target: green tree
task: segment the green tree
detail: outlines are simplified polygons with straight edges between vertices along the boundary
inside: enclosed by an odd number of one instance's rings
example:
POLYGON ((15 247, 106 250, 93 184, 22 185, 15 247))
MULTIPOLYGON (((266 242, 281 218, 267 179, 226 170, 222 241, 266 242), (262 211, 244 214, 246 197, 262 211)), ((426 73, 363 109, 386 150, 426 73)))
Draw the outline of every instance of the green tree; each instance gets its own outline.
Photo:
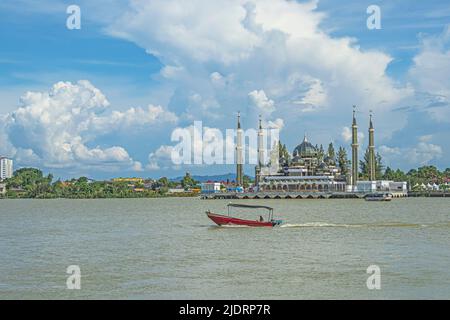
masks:
MULTIPOLYGON (((369 161, 370 157, 369 148, 367 148, 365 154, 364 152, 364 156, 363 160, 360 160, 359 163, 360 174, 362 179, 368 179, 369 177, 369 161)), ((383 174, 384 168, 383 160, 380 154, 377 152, 375 156, 375 179, 380 180, 383 178, 383 174)))
POLYGON ((440 173, 438 169, 434 166, 423 166, 417 169, 417 176, 422 179, 427 180, 427 182, 438 182, 440 177, 440 173))
POLYGON ((196 183, 195 180, 191 177, 190 173, 186 172, 186 173, 181 182, 181 184, 183 187, 184 188, 188 188, 193 186, 197 184, 196 183))
POLYGON ((388 166, 387 166, 384 174, 383 177, 384 180, 394 180, 395 178, 395 172, 388 166))
POLYGON ((158 182, 161 187, 168 187, 169 185, 169 181, 167 177, 163 177, 159 179, 158 182))
POLYGON ((347 157, 347 153, 344 147, 339 147, 337 157, 338 168, 339 167, 341 171, 341 174, 347 176, 349 172, 349 168, 350 162, 347 157))
POLYGON ((384 166, 383 162, 382 161, 382 157, 377 151, 375 158, 375 172, 376 172, 375 176, 377 180, 381 180, 383 176, 384 166))
POLYGON ((370 159, 369 153, 369 149, 367 148, 364 155, 363 159, 359 161, 360 169, 360 174, 361 178, 366 179, 368 179, 369 175, 369 157, 370 159))
POLYGON ((332 142, 331 142, 328 147, 328 149, 327 154, 330 159, 334 161, 335 161, 336 157, 334 146, 332 142))
POLYGON ((248 175, 244 175, 243 180, 244 188, 248 188, 250 185, 254 184, 254 180, 249 177, 248 175))
MULTIPOLYGON (((286 160, 289 163, 291 159, 291 156, 288 150, 287 149, 286 145, 281 143, 281 141, 280 140, 278 146, 279 154, 279 158, 282 159, 286 160)), ((281 161, 280 162, 281 164, 281 161)))
POLYGON ((51 192, 51 183, 54 177, 50 174, 45 178, 41 170, 33 168, 22 168, 15 171, 12 178, 6 180, 7 189, 18 189, 23 191, 25 197, 34 198, 39 198, 48 196, 51 192))
MULTIPOLYGON (((370 178, 369 177, 369 161, 370 157, 369 148, 367 148, 365 153, 364 156, 363 160, 360 160, 360 172, 361 178, 366 179, 370 178)), ((376 152, 375 159, 375 178, 378 180, 382 179, 383 175, 384 166, 382 162, 382 158, 380 154, 376 152)))
POLYGON ((450 178, 450 168, 446 168, 443 173, 443 176, 447 178, 450 178))
POLYGON ((325 157, 325 153, 322 143, 320 146, 316 145, 315 147, 317 151, 317 159, 319 162, 323 161, 324 155, 325 157))

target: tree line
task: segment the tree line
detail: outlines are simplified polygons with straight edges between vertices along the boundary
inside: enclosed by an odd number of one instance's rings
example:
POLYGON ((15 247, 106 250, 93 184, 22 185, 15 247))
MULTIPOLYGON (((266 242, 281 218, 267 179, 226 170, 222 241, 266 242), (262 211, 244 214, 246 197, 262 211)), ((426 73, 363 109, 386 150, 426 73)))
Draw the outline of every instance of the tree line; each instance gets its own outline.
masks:
MULTIPOLYGON (((163 177, 157 180, 148 180, 152 182, 145 184, 141 182, 136 182, 132 183, 125 181, 114 182, 112 181, 92 181, 85 177, 64 181, 58 180, 53 182, 53 174, 45 176, 41 170, 33 168, 23 168, 15 171, 13 177, 5 180, 6 188, 7 189, 5 197, 10 198, 41 198, 45 199, 58 198, 88 199, 103 198, 137 198, 160 197, 169 196, 168 191, 171 188, 181 187, 187 189, 197 184, 188 173, 181 181, 171 181, 167 178, 163 177)), ((185 194, 177 194, 177 196, 190 196, 193 194, 187 193, 185 194)))

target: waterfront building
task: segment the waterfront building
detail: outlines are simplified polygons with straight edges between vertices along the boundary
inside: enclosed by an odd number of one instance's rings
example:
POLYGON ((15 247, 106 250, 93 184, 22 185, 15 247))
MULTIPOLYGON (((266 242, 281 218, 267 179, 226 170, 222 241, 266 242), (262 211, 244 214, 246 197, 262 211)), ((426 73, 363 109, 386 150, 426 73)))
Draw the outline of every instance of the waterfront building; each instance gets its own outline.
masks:
POLYGON ((372 181, 368 180, 370 181, 357 181, 357 185, 355 186, 354 190, 357 190, 359 192, 375 192, 376 190, 376 181, 372 181))
POLYGON ((201 183, 201 193, 204 194, 218 193, 221 192, 221 183, 219 182, 203 182, 205 183, 201 183))
POLYGON ((259 192, 307 192, 305 193, 314 192, 345 192, 346 185, 345 181, 338 180, 333 177, 327 176, 269 176, 263 178, 258 187, 259 192))
POLYGON ((167 192, 170 194, 179 194, 187 192, 185 190, 185 189, 180 186, 179 186, 175 188, 169 188, 167 192))
POLYGON ((131 183, 144 183, 144 179, 142 178, 115 178, 111 180, 113 181, 111 182, 120 183, 124 182, 131 183))
POLYGON ((10 178, 13 176, 13 160, 6 157, 0 157, 0 180, 2 180, 10 178))
POLYGON ((389 181, 389 191, 392 192, 398 192, 406 194, 408 193, 408 183, 406 182, 399 182, 389 181))
POLYGON ((408 191, 407 182, 396 182, 388 180, 376 180, 372 181, 368 180, 369 181, 357 181, 357 188, 358 192, 364 193, 383 192, 388 192, 396 194, 406 194, 408 191))

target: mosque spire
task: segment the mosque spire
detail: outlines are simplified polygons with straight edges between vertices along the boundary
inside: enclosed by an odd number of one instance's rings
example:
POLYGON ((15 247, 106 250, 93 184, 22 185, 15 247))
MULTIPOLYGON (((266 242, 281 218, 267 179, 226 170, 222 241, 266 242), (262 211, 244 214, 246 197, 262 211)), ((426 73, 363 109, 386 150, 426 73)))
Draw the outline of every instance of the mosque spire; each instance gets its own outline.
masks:
POLYGON ((358 171, 358 146, 359 148, 358 141, 358 128, 356 120, 356 106, 353 106, 353 111, 352 132, 352 172, 351 176, 352 180, 353 191, 357 191, 358 171))
POLYGON ((240 111, 238 111, 238 115, 237 126, 238 129, 241 129, 240 116, 240 111))
POLYGON ((240 112, 238 112, 237 127, 237 133, 236 154, 236 182, 237 186, 243 186, 243 142, 242 137, 243 139, 243 133, 241 128, 240 117, 240 112))
POLYGON ((266 151, 264 145, 264 131, 262 125, 262 117, 260 114, 259 118, 259 122, 258 139, 257 144, 258 142, 258 147, 257 151, 258 157, 258 167, 261 168, 265 163, 265 153, 266 151))
POLYGON ((369 166, 368 170, 369 178, 370 181, 375 181, 376 179, 376 163, 375 152, 374 133, 374 129, 372 119, 372 110, 370 110, 369 134, 369 166))

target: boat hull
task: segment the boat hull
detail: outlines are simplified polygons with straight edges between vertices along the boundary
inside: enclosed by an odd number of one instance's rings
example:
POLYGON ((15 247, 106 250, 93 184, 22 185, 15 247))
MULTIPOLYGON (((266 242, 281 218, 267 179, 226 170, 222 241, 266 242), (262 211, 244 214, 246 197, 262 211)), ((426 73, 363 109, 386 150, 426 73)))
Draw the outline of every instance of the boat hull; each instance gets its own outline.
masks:
POLYGON ((248 220, 231 217, 223 215, 215 214, 210 212, 206 212, 207 216, 215 223, 220 226, 238 226, 261 227, 272 227, 278 223, 276 223, 271 221, 263 222, 255 220, 248 220))
POLYGON ((392 197, 388 196, 379 197, 379 196, 376 197, 368 196, 364 199, 367 201, 392 201, 392 197))

